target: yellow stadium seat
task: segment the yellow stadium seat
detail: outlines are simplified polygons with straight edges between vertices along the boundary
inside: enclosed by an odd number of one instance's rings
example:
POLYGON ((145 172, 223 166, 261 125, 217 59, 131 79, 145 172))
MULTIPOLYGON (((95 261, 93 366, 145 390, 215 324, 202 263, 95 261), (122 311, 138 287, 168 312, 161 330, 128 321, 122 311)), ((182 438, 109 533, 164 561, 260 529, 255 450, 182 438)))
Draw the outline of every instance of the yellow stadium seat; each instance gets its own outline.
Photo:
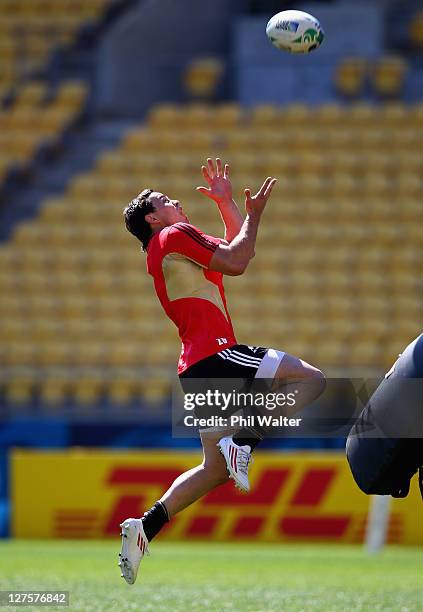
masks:
POLYGON ((238 128, 242 124, 243 116, 243 112, 239 103, 233 102, 229 102, 220 104, 214 108, 213 115, 213 128, 225 131, 238 128))
POLYGON ((18 378, 9 380, 5 389, 5 397, 8 404, 19 407, 28 406, 31 402, 34 384, 32 380, 18 378))
POLYGON ((363 92, 365 85, 367 73, 367 63, 365 59, 358 57, 347 57, 338 66, 335 73, 335 85, 338 92, 343 96, 347 98, 358 98, 363 92))
POLYGON ((382 98, 391 98, 398 97, 402 94, 407 70, 407 63, 403 58, 394 56, 387 56, 382 58, 374 64, 370 73, 372 84, 377 94, 382 98))
POLYGON ((409 35, 412 45, 420 49, 423 48, 423 10, 416 13, 411 21, 409 28, 409 35))
POLYGON ((21 317, 16 314, 8 318, 3 318, 0 323, 0 336, 2 340, 6 340, 14 342, 21 342, 25 340, 31 333, 31 328, 28 327, 28 321, 21 317))
POLYGON ((259 128, 266 127, 270 129, 275 129, 273 127, 279 123, 281 110, 278 106, 267 104, 255 106, 251 111, 250 119, 252 127, 259 128))
POLYGON ((387 102, 381 106, 378 113, 379 119, 379 124, 390 129, 396 129, 401 130, 408 124, 409 118, 409 110, 403 103, 395 101, 397 102, 387 102))
POLYGON ((297 103, 280 108, 278 115, 279 119, 277 125, 280 127, 297 128, 302 129, 306 123, 310 122, 312 115, 312 111, 308 105, 297 103))
POLYGON ((225 134, 225 148, 230 156, 245 151, 252 147, 254 139, 250 131, 242 129, 232 130, 225 134))
POLYGON ((324 369, 325 367, 332 366, 339 367, 340 363, 345 365, 348 353, 345 346, 339 340, 335 340, 328 338, 324 338, 318 345, 312 348, 314 357, 313 361, 318 364, 324 369))
POLYGON ((143 356, 139 355, 139 362, 142 362, 144 358, 150 366, 170 366, 174 363, 178 356, 178 348, 175 342, 170 343, 170 342, 161 343, 155 342, 154 344, 146 348, 146 352, 143 356))
POLYGON ((207 130, 193 129, 195 130, 184 129, 185 143, 187 150, 194 151, 199 155, 198 161, 199 163, 203 160, 205 156, 216 157, 221 150, 221 145, 220 145, 222 138, 216 134, 215 130, 207 130))
POLYGON ((49 40, 45 35, 33 34, 27 31, 24 40, 24 45, 27 56, 26 63, 31 62, 35 60, 36 64, 35 65, 41 64, 45 62, 52 50, 52 46, 49 40))
POLYGON ((200 128, 202 129, 213 122, 213 109, 210 105, 199 103, 192 103, 185 107, 181 117, 181 124, 192 129, 195 128, 200 128))
POLYGON ((270 176, 280 176, 284 177, 289 175, 295 170, 297 158, 293 153, 287 152, 269 152, 271 151, 262 153, 258 162, 262 168, 264 173, 270 176))
POLYGON ((146 401, 151 404, 156 404, 164 401, 168 399, 171 393, 171 385, 168 379, 164 378, 148 377, 140 383, 142 398, 146 401))
POLYGON ((392 153, 382 150, 368 151, 364 151, 361 157, 362 167, 362 171, 366 170, 369 172, 379 172, 384 173, 389 175, 394 169, 395 159, 392 153))
POLYGON ((85 102, 88 94, 88 89, 86 84, 81 81, 65 81, 57 90, 54 102, 55 106, 70 108, 76 111, 80 110, 85 102))
POLYGON ((81 16, 85 22, 95 20, 99 18, 102 14, 106 6, 107 6, 108 0, 89 0, 89 2, 83 1, 80 2, 81 12, 81 16))
POLYGON ((147 123, 150 127, 154 128, 165 129, 163 128, 174 129, 178 125, 183 111, 179 105, 169 103, 167 104, 160 104, 152 107, 147 116, 147 123))
POLYGON ((423 103, 418 103, 408 108, 408 119, 410 127, 415 127, 419 128, 423 127, 423 103))
POLYGON ((313 114, 313 120, 317 126, 322 127, 320 126, 330 127, 345 126, 345 124, 348 120, 348 112, 346 112, 341 105, 334 103, 329 104, 323 104, 317 107, 313 114))
POLYGON ((390 138, 390 146, 393 146, 395 151, 398 153, 408 153, 412 150, 417 149, 421 143, 418 130, 413 129, 403 129, 399 130, 391 131, 390 138))
POLYGON ((374 129, 377 125, 379 115, 378 111, 378 107, 373 104, 362 102, 357 102, 352 105, 349 110, 348 113, 350 124, 350 129, 356 129, 357 127, 370 128, 374 129))
POLYGON ((155 136, 154 131, 143 127, 133 129, 129 130, 123 138, 122 143, 123 149, 136 152, 140 154, 152 152, 156 150, 155 136))
POLYGON ((185 89, 192 98, 201 99, 213 99, 217 92, 224 69, 223 61, 216 57, 194 58, 186 68, 183 77, 185 89))
POLYGON ((412 172, 405 170, 404 172, 398 173, 396 179, 394 187, 398 193, 399 197, 423 197, 423 189, 420 172, 412 172))
POLYGON ((136 382, 131 379, 120 378, 111 380, 107 388, 107 394, 111 402, 116 405, 124 405, 128 404, 135 399, 136 389, 136 382))
POLYGON ((43 381, 40 390, 40 401, 43 407, 51 408, 54 407, 58 407, 62 405, 69 393, 70 383, 68 379, 54 375, 55 376, 50 375, 45 379, 43 381))
POLYGON ((96 167, 99 172, 106 177, 111 175, 115 175, 119 176, 123 174, 130 173, 132 166, 132 156, 127 155, 123 152, 119 151, 111 151, 105 153, 97 160, 96 167))
POLYGON ((40 144, 37 140, 36 135, 23 131, 13 133, 10 139, 3 141, 0 145, 4 152, 7 150, 13 163, 18 163, 24 166, 28 163, 40 144))
POLYGON ((109 366, 116 367, 141 366, 145 361, 145 356, 141 346, 135 343, 129 343, 125 337, 121 342, 115 345, 105 356, 105 361, 109 366))
POLYGON ((5 366, 15 367, 16 366, 24 366, 28 367, 33 366, 36 361, 36 348, 26 340, 24 341, 12 341, 7 343, 3 342, 0 350, 3 352, 3 362, 5 366))
POLYGON ((101 379, 96 378, 92 375, 79 378, 72 383, 72 397, 75 403, 80 406, 92 406, 98 403, 103 392, 104 385, 101 379))

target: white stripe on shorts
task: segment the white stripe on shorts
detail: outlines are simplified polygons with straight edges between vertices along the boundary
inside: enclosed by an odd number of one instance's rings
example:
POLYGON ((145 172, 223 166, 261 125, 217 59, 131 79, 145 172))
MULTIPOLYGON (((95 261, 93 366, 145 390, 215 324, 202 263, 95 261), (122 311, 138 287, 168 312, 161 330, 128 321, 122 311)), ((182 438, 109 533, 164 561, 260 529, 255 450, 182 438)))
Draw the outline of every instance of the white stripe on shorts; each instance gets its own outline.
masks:
POLYGON ((285 352, 270 348, 267 351, 261 362, 261 363, 255 375, 255 378, 262 378, 273 379, 280 364, 282 360, 285 355, 285 352))
POLYGON ((258 357, 254 357, 249 355, 245 355, 242 353, 236 350, 232 350, 232 356, 238 356, 247 360, 253 362, 257 363, 259 366, 262 360, 262 359, 258 357))
POLYGON ((247 367, 255 368, 257 371, 258 367, 258 364, 244 361, 240 360, 239 358, 230 356, 231 357, 227 357, 227 360, 235 363, 242 366, 247 367))
POLYGON ((244 356, 234 355, 235 354, 231 354, 229 355, 221 357, 225 360, 228 360, 239 364, 247 367, 258 368, 260 364, 261 360, 260 358, 258 361, 253 361, 248 358, 244 358, 244 356))
POLYGON ((251 367, 259 367, 261 362, 261 358, 253 357, 242 353, 238 351, 229 349, 225 349, 217 354, 224 360, 228 359, 234 362, 251 367))

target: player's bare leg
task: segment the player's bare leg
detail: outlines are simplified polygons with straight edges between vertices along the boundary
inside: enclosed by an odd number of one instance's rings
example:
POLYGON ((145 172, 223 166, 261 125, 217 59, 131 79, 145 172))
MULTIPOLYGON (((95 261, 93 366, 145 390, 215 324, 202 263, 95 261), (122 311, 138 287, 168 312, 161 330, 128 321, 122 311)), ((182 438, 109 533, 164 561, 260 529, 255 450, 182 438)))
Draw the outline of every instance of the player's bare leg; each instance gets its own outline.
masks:
MULTIPOLYGON (((325 377, 321 371, 295 356, 285 353, 276 371, 270 391, 283 391, 286 396, 291 393, 295 398, 295 404, 291 406, 286 405, 283 409, 283 416, 289 417, 311 403, 321 395, 325 388, 325 377)), ((223 437, 218 441, 218 446, 226 461, 228 472, 235 484, 241 491, 246 492, 250 490, 248 471, 252 452, 259 442, 265 437, 266 433, 264 429, 261 431, 244 428, 232 436, 223 437)))
POLYGON ((284 406, 284 416, 291 416, 303 408, 309 405, 322 394, 326 386, 325 376, 320 370, 295 356, 289 354, 285 354, 276 372, 272 388, 276 391, 283 388, 285 394, 294 392, 296 400, 294 406, 284 406))
POLYGON ((224 460, 216 445, 218 441, 223 435, 228 435, 224 432, 216 433, 201 433, 201 438, 204 456, 201 464, 180 475, 166 492, 159 500, 166 506, 170 518, 219 485, 225 483, 229 478, 224 460))
POLYGON ((225 462, 216 445, 223 433, 203 433, 201 437, 203 448, 203 460, 201 464, 179 476, 157 503, 140 518, 128 518, 121 524, 122 534, 122 545, 119 563, 122 575, 129 584, 134 584, 142 558, 148 551, 148 544, 166 523, 176 514, 219 485, 225 483, 229 478, 226 468, 225 462))

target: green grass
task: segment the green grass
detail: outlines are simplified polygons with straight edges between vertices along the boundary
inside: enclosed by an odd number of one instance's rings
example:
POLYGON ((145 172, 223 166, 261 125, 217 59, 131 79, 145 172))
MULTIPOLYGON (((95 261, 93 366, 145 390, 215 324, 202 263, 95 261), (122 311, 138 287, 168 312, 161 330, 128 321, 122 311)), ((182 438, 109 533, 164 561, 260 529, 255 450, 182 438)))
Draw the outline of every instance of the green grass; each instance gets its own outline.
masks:
MULTIPOLYGON (((423 609, 423 584, 422 579, 423 549, 388 547, 380 555, 368 556, 361 547, 346 546, 238 544, 197 543, 189 544, 155 542, 152 546, 152 555, 143 561, 137 583, 131 587, 120 578, 117 557, 119 542, 7 541, 0 544, 0 590, 70 590, 71 610, 124 610, 176 612, 189 610, 196 611, 314 611, 397 610, 403 612, 423 609)), ((44 608, 24 607, 26 611, 44 608)))

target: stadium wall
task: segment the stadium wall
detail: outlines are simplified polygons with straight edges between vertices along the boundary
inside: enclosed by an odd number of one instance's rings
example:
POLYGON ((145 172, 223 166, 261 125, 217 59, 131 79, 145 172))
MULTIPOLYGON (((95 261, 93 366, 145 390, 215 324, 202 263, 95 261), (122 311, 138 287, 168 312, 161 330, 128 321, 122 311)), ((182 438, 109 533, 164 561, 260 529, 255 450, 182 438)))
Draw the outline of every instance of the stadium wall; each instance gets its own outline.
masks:
POLYGON ((121 19, 105 38, 98 55, 96 107, 98 111, 118 116, 141 117, 152 104, 161 101, 180 101, 185 99, 182 78, 183 69, 193 58, 211 54, 222 58, 229 50, 231 18, 244 4, 244 0, 216 0, 212 3, 196 0, 162 0, 158 2, 147 0, 121 19))
MULTIPOLYGON (((353 480, 343 453, 277 453, 257 452, 251 471, 252 492, 248 495, 239 494, 231 482, 216 489, 181 513, 167 525, 161 537, 168 540, 248 540, 271 542, 306 542, 359 543, 363 541, 370 498, 359 491, 353 480)), ((176 476, 198 463, 198 453, 160 451, 138 452, 121 452, 78 450, 64 451, 34 451, 14 450, 11 457, 10 489, 12 505, 12 535, 19 538, 116 538, 120 521, 130 516, 139 516, 158 499, 176 476)), ((388 542, 411 545, 423 544, 423 524, 416 520, 421 511, 421 500, 415 480, 408 499, 393 500, 388 532, 388 542)))

